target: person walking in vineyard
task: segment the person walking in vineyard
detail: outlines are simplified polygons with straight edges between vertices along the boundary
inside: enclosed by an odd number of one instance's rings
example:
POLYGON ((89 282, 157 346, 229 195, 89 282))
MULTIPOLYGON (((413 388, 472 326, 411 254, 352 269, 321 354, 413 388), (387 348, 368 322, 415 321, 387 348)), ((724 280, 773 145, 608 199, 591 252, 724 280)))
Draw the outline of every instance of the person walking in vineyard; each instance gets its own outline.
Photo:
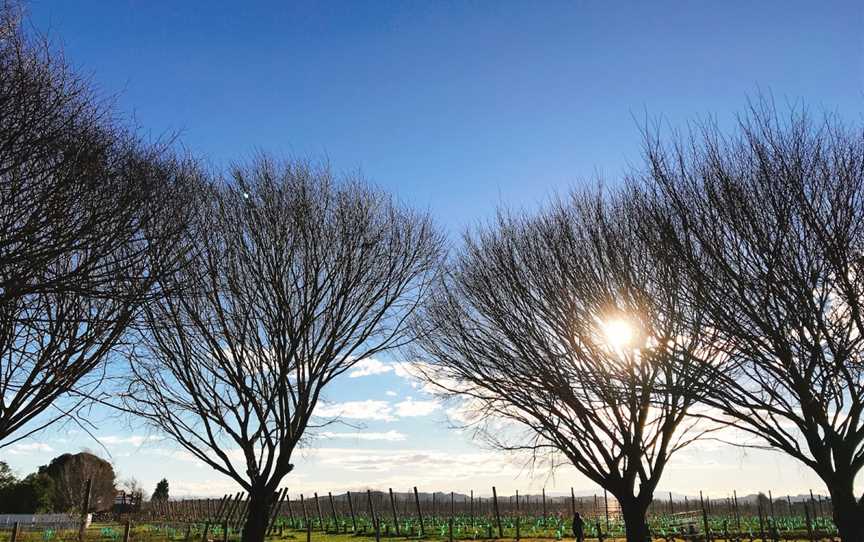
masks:
POLYGON ((574 537, 576 540, 576 542, 584 542, 584 522, 579 512, 575 512, 573 519, 573 525, 572 523, 574 537))

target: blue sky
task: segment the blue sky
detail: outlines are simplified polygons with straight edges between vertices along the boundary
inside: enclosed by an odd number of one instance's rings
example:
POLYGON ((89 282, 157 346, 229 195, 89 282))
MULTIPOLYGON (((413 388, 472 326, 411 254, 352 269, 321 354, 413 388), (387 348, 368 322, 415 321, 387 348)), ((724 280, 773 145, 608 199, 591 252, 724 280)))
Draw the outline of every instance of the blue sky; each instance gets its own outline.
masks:
MULTIPOLYGON (((178 132, 187 148, 219 167, 261 150, 302 157, 327 158, 337 171, 356 170, 415 205, 430 209, 454 237, 466 227, 490 217, 497 205, 533 208, 553 193, 601 176, 611 184, 640 160, 639 121, 658 117, 677 129, 698 116, 715 115, 724 126, 759 92, 772 94, 779 103, 802 103, 860 122, 864 103, 864 6, 858 2, 542 2, 177 2, 145 1, 57 2, 34 0, 28 5, 33 25, 63 45, 68 58, 151 137, 178 132)), ((546 486, 551 490, 594 489, 566 468, 552 480, 509 464, 501 455, 483 449, 467 435, 448 429, 445 406, 420 403, 433 400, 387 364, 401 360, 383 359, 390 371, 337 381, 327 397, 375 419, 356 419, 384 441, 339 437, 315 441, 286 484, 300 492, 386 486, 488 491, 493 482, 506 490, 546 486)), ((822 488, 811 474, 779 456, 706 444, 673 460, 662 487, 681 492, 772 489, 779 493, 822 488)), ((101 420, 98 431, 122 476, 135 476, 150 489, 163 474, 181 492, 222 494, 231 484, 120 419, 101 420)), ((53 429, 2 454, 22 474, 63 451, 98 447, 72 428, 53 429)))

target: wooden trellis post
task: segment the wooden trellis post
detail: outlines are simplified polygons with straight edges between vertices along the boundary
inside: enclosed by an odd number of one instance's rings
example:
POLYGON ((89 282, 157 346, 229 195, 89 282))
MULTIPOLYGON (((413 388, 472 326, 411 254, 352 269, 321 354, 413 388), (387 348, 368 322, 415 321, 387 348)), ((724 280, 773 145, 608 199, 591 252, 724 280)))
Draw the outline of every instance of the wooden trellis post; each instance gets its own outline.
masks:
POLYGON ((289 521, 292 528, 296 527, 295 526, 295 518, 293 512, 292 506, 291 505, 290 496, 286 491, 286 506, 288 511, 289 517, 289 521))
POLYGON ((757 495, 757 509, 759 521, 759 527, 760 539, 763 540, 765 539, 763 512, 762 499, 757 495))
POLYGON ((332 494, 332 492, 328 492, 328 497, 332 515, 334 526, 336 533, 340 532, 339 524, 332 494))
POLYGON ((319 519, 319 527, 322 531, 326 531, 324 524, 322 511, 321 509, 319 497, 315 491, 314 495, 317 511, 319 519))
POLYGON ((243 519, 245 515, 245 510, 247 506, 247 502, 246 499, 247 495, 244 491, 243 493, 241 493, 235 510, 235 514, 232 515, 232 528, 238 529, 242 523, 243 519))
POLYGON ((452 519, 455 511, 456 505, 456 499, 455 494, 451 490, 450 495, 450 518, 452 519))
POLYGON ((228 495, 228 502, 225 506, 225 519, 230 522, 234 517, 234 509, 237 508, 237 504, 240 500, 240 494, 239 492, 235 495, 228 495))
POLYGON ((546 500, 545 487, 541 489, 542 493, 542 515, 544 523, 544 527, 545 527, 545 523, 547 519, 547 511, 546 500))
POLYGON ((739 509, 739 505, 737 497, 737 490, 733 490, 733 501, 735 509, 735 515, 736 519, 737 531, 739 538, 742 530, 741 525, 741 518, 739 509))
POLYGON ((304 524, 308 525, 309 523, 308 515, 307 511, 303 494, 301 492, 300 496, 300 500, 303 516, 304 524))
POLYGON ((393 492, 392 488, 389 488, 389 495, 392 513, 395 530, 397 536, 400 536, 400 529, 397 511, 393 492))
POLYGON ((702 511, 704 528, 705 533, 705 541, 711 541, 710 532, 710 527, 708 519, 708 514, 705 507, 705 501, 702 494, 702 492, 700 489, 700 499, 702 511))
POLYGON ((353 503, 351 493, 349 490, 347 494, 350 516, 351 514, 352 526, 352 531, 356 533, 357 529, 357 525, 353 503))
POLYGON ((419 522, 419 529, 421 538, 425 536, 424 524, 422 512, 420 504, 419 496, 418 491, 416 486, 413 487, 414 493, 416 506, 419 522))
POLYGON ((610 531, 610 520, 609 515, 608 498, 608 494, 606 489, 604 487, 604 499, 605 515, 607 532, 610 531))
POLYGON ((371 490, 367 490, 367 494, 370 513, 372 520, 376 535, 376 540, 380 534, 378 528, 378 521, 373 501, 372 496, 371 490))
POLYGON ((496 488, 493 485, 493 496, 494 510, 499 536, 499 538, 503 538, 503 529, 501 521, 498 501, 496 488))
POLYGON ((771 490, 769 490, 769 500, 770 514, 772 522, 772 523, 776 523, 776 518, 774 510, 773 500, 773 496, 771 490))
POLYGON ((213 519, 217 521, 221 520, 222 517, 225 511, 226 506, 229 499, 229 494, 225 494, 219 502, 219 504, 215 511, 215 515, 213 519))
POLYGON ((287 494, 288 488, 284 488, 281 490, 276 490, 274 502, 272 505, 271 512, 269 515, 269 521, 267 531, 268 534, 272 533, 277 519, 278 518, 282 502, 287 494))
POLYGON ((243 508, 241 517, 237 527, 239 530, 245 524, 249 514, 250 510, 251 498, 251 493, 243 504, 243 508))

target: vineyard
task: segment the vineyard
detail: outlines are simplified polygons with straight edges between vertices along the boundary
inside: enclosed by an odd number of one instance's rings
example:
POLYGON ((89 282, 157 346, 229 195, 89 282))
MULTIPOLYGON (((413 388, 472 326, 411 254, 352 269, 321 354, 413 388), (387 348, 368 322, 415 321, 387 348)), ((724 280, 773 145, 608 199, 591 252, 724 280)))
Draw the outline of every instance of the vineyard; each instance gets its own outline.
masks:
MULTIPOLYGON (((572 521, 576 511, 584 518, 586 538, 603 541, 623 538, 625 532, 617 501, 604 495, 577 496, 571 491, 571 496, 521 495, 499 496, 494 488, 491 496, 485 497, 452 493, 419 493, 415 488, 413 492, 402 493, 375 491, 298 495, 290 496, 286 489, 276 493, 271 511, 268 537, 274 540, 305 540, 309 542, 346 542, 355 538, 398 540, 560 540, 573 538, 572 521)), ((837 538, 829 502, 820 496, 776 498, 772 495, 742 498, 733 492, 732 496, 720 499, 707 497, 655 500, 648 513, 652 537, 656 540, 684 540, 751 541, 756 540, 811 541, 837 538)), ((248 501, 242 493, 215 499, 193 499, 147 503, 139 512, 100 518, 81 532, 73 525, 61 527, 22 523, 3 526, 0 542, 62 542, 82 539, 109 542, 142 542, 179 541, 190 542, 227 542, 237 540, 247 512, 248 501)))

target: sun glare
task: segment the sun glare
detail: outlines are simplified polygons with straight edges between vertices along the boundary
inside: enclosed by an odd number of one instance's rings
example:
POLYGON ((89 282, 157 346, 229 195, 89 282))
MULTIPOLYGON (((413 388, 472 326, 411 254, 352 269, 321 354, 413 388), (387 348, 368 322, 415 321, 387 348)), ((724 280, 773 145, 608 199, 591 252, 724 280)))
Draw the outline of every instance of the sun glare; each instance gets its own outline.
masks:
POLYGON ((616 350, 620 350, 626 348, 633 342, 635 333, 630 323, 622 319, 607 320, 603 325, 603 331, 609 346, 616 350))

